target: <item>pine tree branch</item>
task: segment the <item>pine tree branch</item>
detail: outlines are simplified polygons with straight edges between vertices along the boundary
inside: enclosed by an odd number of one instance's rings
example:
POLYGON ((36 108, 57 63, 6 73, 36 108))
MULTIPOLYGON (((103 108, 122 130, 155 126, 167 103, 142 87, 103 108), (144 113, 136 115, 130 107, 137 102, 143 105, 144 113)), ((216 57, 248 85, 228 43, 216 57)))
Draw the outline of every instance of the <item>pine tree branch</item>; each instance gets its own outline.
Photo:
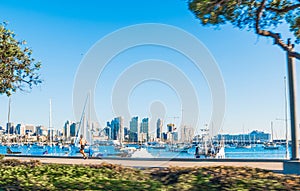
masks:
POLYGON ((300 2, 299 4, 295 4, 290 6, 285 7, 281 9, 270 7, 265 8, 266 10, 278 13, 284 13, 288 12, 292 10, 294 10, 298 8, 300 8, 300 2))
POLYGON ((260 27, 259 22, 261 18, 264 8, 265 10, 266 1, 268 0, 263 0, 261 3, 261 4, 257 10, 256 17, 256 21, 255 25, 256 33, 259 35, 273 38, 274 40, 274 44, 276 44, 278 45, 292 57, 296 58, 296 59, 300 60, 300 54, 297 52, 292 51, 292 47, 282 41, 280 34, 265 30, 262 30, 260 27))

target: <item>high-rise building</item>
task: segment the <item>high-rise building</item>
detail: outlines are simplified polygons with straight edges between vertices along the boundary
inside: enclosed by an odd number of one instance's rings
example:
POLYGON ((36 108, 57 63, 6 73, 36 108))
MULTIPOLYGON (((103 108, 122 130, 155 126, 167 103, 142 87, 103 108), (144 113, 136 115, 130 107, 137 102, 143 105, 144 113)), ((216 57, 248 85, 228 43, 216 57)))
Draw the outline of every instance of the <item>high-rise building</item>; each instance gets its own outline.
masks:
POLYGON ((169 123, 171 124, 167 124, 167 131, 169 132, 173 132, 175 129, 175 124, 169 123))
POLYGON ((42 135, 46 136, 47 134, 47 128, 45 126, 39 125, 40 126, 36 126, 36 135, 40 136, 44 136, 42 135))
POLYGON ((139 141, 143 141, 141 142, 148 141, 149 139, 149 118, 146 118, 142 119, 142 121, 140 127, 140 136, 139 141))
POLYGON ((116 118, 119 122, 119 128, 118 135, 117 139, 122 143, 124 140, 124 121, 123 117, 122 118, 121 116, 116 118))
POLYGON ((136 116, 137 117, 132 117, 131 121, 130 122, 130 131, 133 132, 137 133, 138 131, 138 117, 136 116))
POLYGON ((64 128, 63 133, 64 131, 64 136, 65 140, 69 140, 70 138, 70 122, 68 119, 64 125, 64 128))
POLYGON ((21 135, 25 135, 25 125, 23 124, 17 124, 16 127, 16 134, 21 135))
POLYGON ((194 134, 194 129, 190 127, 184 125, 181 129, 181 137, 180 141, 183 142, 191 142, 193 140, 194 134))
POLYGON ((112 140, 116 140, 123 141, 123 134, 124 136, 123 131, 124 131, 123 128, 123 118, 121 117, 117 117, 112 120, 110 124, 108 122, 107 126, 111 128, 111 136, 112 140))
POLYGON ((112 138, 111 134, 111 130, 110 123, 108 122, 106 127, 105 127, 103 131, 105 136, 107 136, 107 140, 111 140, 112 138))
POLYGON ((157 134, 156 138, 161 139, 162 130, 163 124, 162 120, 159 118, 157 121, 157 127, 156 130, 157 128, 156 132, 157 134))
POLYGON ((27 134, 31 135, 36 133, 36 127, 33 125, 25 125, 25 134, 27 134))
POLYGON ((172 135, 172 140, 176 142, 178 141, 178 132, 173 132, 172 135))
POLYGON ((129 141, 132 142, 138 142, 139 126, 138 116, 134 117, 132 117, 130 123, 129 137, 129 141))
POLYGON ((74 122, 72 124, 71 122, 70 129, 70 135, 71 137, 75 137, 76 136, 79 124, 74 122))
POLYGON ((144 133, 148 134, 149 132, 149 118, 146 118, 142 119, 142 120, 140 128, 140 133, 144 133))
POLYGON ((14 123, 10 122, 8 122, 6 126, 6 132, 9 134, 14 134, 15 132, 14 123))

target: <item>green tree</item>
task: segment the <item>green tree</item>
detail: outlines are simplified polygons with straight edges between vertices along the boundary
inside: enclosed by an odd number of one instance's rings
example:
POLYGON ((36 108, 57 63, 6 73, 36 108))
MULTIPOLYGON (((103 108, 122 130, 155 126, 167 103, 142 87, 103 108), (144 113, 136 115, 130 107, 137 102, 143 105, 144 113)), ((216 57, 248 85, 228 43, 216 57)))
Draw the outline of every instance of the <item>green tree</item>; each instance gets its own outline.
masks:
POLYGON ((25 47, 26 41, 17 41, 15 38, 15 33, 7 28, 7 23, 0 23, 0 94, 5 94, 9 96, 18 89, 23 91, 31 89, 33 85, 37 85, 41 83, 40 76, 38 72, 41 66, 41 62, 36 62, 34 58, 31 57, 32 53, 32 49, 25 47))
POLYGON ((300 60, 300 54, 294 51, 294 46, 290 40, 288 39, 284 41, 281 34, 276 31, 281 23, 285 23, 289 28, 289 29, 294 36, 294 41, 296 44, 300 42, 300 0, 188 0, 189 8, 200 21, 202 25, 213 25, 218 26, 222 24, 230 23, 234 26, 240 29, 246 29, 254 31, 256 34, 267 37, 273 38, 275 44, 279 46, 291 56, 299 60, 300 60))

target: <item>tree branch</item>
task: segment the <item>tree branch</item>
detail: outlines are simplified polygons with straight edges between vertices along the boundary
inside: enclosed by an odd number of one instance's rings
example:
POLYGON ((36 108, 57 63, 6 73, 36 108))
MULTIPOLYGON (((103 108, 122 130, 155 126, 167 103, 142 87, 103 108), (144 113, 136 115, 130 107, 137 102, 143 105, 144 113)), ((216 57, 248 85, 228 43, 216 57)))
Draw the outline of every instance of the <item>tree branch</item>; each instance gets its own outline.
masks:
POLYGON ((271 7, 267 7, 266 10, 267 10, 278 13, 285 13, 295 9, 300 8, 300 2, 299 4, 295 4, 290 6, 285 7, 282 9, 275 8, 271 7))
POLYGON ((278 33, 274 33, 270 31, 260 29, 259 22, 261 18, 262 12, 263 14, 263 8, 264 10, 265 6, 267 0, 263 0, 261 3, 261 4, 257 10, 256 17, 256 21, 255 25, 256 33, 259 35, 273 38, 274 40, 274 44, 276 44, 278 45, 284 50, 292 57, 296 58, 296 59, 300 60, 300 55, 298 52, 294 52, 292 49, 292 47, 283 42, 283 41, 278 33))

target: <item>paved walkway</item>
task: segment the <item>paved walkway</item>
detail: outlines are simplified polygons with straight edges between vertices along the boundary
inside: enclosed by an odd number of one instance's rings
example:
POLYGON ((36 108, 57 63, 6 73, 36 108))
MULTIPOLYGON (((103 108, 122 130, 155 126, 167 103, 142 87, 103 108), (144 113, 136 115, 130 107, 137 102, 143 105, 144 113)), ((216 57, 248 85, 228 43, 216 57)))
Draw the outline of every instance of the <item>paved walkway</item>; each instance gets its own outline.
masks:
POLYGON ((85 160, 81 158, 70 158, 48 157, 18 157, 6 156, 5 159, 17 159, 22 161, 37 160, 41 161, 43 163, 48 163, 71 164, 100 164, 104 162, 113 164, 117 164, 130 167, 139 167, 143 168, 152 167, 166 167, 173 166, 188 167, 192 167, 199 166, 197 167, 210 166, 221 166, 219 165, 228 166, 234 166, 239 167, 244 166, 269 170, 272 170, 278 172, 283 172, 283 161, 271 161, 255 160, 252 162, 248 160, 246 161, 240 160, 224 160, 226 161, 219 160, 215 161, 203 160, 191 160, 187 161, 183 160, 177 161, 162 160, 142 159, 100 159, 94 158, 85 160))

